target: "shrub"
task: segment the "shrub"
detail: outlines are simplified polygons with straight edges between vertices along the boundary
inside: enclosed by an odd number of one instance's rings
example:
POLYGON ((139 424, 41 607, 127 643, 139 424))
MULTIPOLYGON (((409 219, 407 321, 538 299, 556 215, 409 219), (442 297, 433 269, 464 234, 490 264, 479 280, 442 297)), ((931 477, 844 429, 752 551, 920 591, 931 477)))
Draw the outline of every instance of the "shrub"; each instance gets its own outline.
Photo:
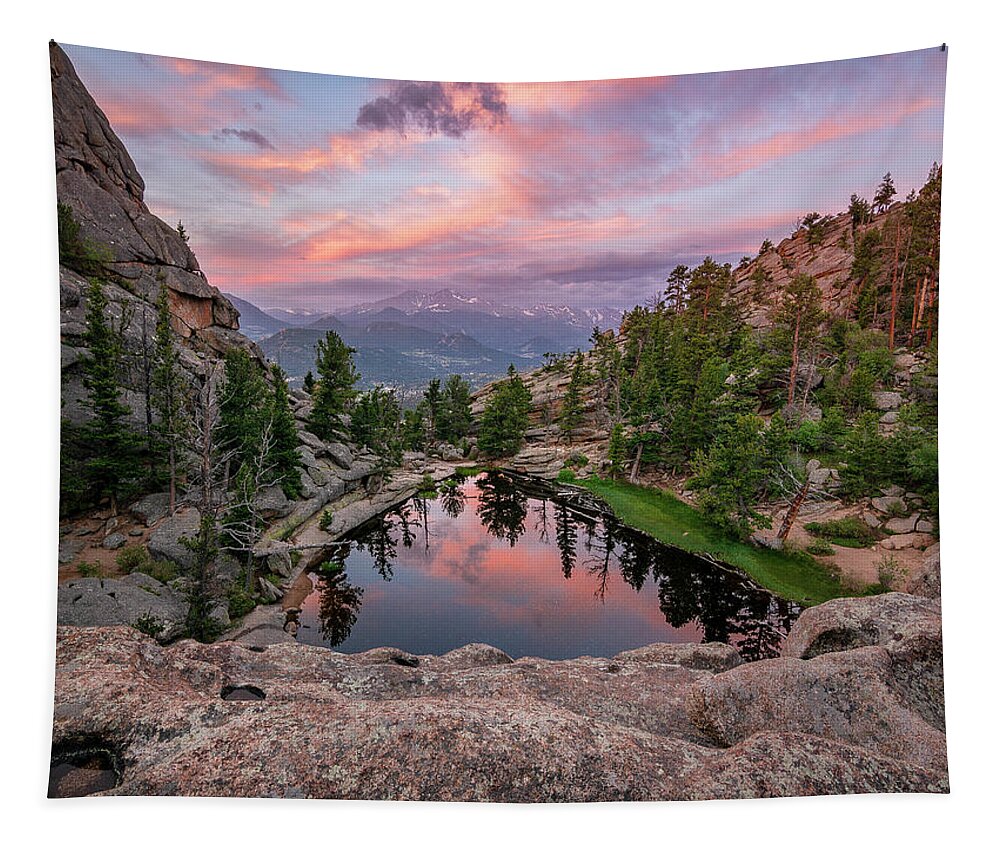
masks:
POLYGON ((244 617, 254 609, 256 605, 256 601, 252 595, 239 585, 234 585, 229 591, 227 600, 228 604, 228 613, 231 619, 235 620, 244 617))
POLYGON ((810 554, 816 556, 828 556, 833 555, 835 551, 830 543, 826 539, 821 539, 811 543, 806 547, 806 551, 810 554))
POLYGON ((570 483, 576 481, 576 475, 572 469, 568 468, 562 468, 557 475, 557 481, 566 483, 570 483))
POLYGON ((165 627, 161 620, 147 612, 136 620, 131 626, 148 636, 156 638, 162 633, 165 627))
POLYGON ((145 546, 141 544, 131 544, 123 547, 118 553, 115 560, 118 567, 123 573, 129 574, 137 570, 145 571, 140 569, 152 559, 145 546))
POLYGON ((860 548, 869 546, 876 541, 876 534, 860 519, 852 517, 822 522, 813 522, 806 524, 805 528, 809 533, 841 546, 860 548))
MULTIPOLYGON (((319 529, 325 532, 329 530, 333 519, 331 511, 328 509, 324 509, 319 522, 319 529)), ((285 541, 285 538, 280 539, 285 541)))
POLYGON ((437 495, 437 484, 431 475, 425 474, 420 483, 418 490, 419 495, 425 497, 432 497, 437 495))
POLYGON ((140 572, 144 573, 154 579, 164 584, 166 584, 177 578, 180 574, 180 568, 175 563, 164 560, 150 560, 141 566, 140 572))
POLYGON ((77 568, 82 577, 97 577, 103 575, 103 571, 99 563, 93 562, 82 561, 78 563, 77 568))
POLYGON ((902 577, 903 572, 902 568, 896 558, 889 554, 885 554, 879 561, 877 565, 879 584, 885 588, 891 590, 902 577))

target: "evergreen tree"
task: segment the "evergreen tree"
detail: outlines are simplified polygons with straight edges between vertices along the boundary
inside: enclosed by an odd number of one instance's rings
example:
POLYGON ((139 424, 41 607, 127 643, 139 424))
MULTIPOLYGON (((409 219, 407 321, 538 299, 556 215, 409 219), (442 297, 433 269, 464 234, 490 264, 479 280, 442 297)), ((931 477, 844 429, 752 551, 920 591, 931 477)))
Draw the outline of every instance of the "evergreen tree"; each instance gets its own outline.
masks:
POLYGON ((776 323, 786 331, 791 360, 787 401, 789 405, 793 404, 797 386, 800 355, 803 350, 808 350, 815 342, 823 315, 822 306, 822 294, 813 277, 805 274, 800 274, 793 279, 783 293, 780 305, 775 316, 776 323))
POLYGON ((219 446, 222 451, 231 455, 233 471, 237 471, 242 464, 254 462, 263 448, 261 444, 270 411, 265 403, 268 393, 262 370, 244 349, 232 349, 225 355, 225 382, 222 389, 219 418, 219 446))
POLYGON ((565 440, 569 440, 573 432, 582 422, 584 412, 583 391, 588 382, 588 377, 582 353, 578 351, 576 354, 569 384, 563 399, 558 419, 560 433, 565 440))
POLYGON ((378 458, 378 472, 384 474, 390 467, 398 465, 402 459, 402 443, 400 431, 400 409, 395 393, 392 389, 377 386, 357 398, 351 413, 351 434, 354 442, 371 450, 378 458))
POLYGON ((426 416, 426 406, 422 400, 415 408, 403 411, 402 440, 404 449, 411 451, 424 451, 427 445, 426 416))
POLYGON ((451 375, 445 385, 438 415, 437 428, 437 438, 456 445, 468 435, 472 422, 471 402, 472 402, 469 384, 459 375, 451 375))
POLYGON ((852 194, 850 200, 848 211, 850 212, 852 221, 852 229, 856 229, 857 227, 866 223, 871 215, 871 206, 866 199, 860 197, 856 194, 852 194))
POLYGON ((333 440, 342 430, 341 416, 348 413, 349 407, 357 394, 354 386, 360 377, 355 369, 352 357, 355 350, 345 344, 336 332, 328 331, 326 337, 317 343, 317 371, 319 378, 313 393, 314 405, 309 421, 312 432, 324 440, 333 440))
POLYGON ((158 416, 157 431, 166 452, 169 476, 169 507, 172 514, 175 509, 178 474, 178 465, 190 423, 183 388, 177 351, 174 342, 167 287, 161 286, 157 301, 157 321, 154 339, 154 366, 152 380, 153 387, 152 404, 158 416))
POLYGON ((201 518, 199 528, 194 539, 181 538, 181 543, 193 553, 194 559, 191 584, 187 593, 188 601, 188 610, 186 626, 188 636, 202 643, 210 643, 222 632, 222 626, 210 615, 213 608, 212 566, 218 554, 218 538, 214 516, 209 513, 204 513, 201 518))
POLYGON ((685 265, 681 264, 674 267, 667 279, 664 295, 667 307, 675 312, 681 312, 684 307, 687 289, 691 276, 691 270, 685 265))
POLYGON ((186 244, 189 242, 189 236, 182 222, 178 221, 176 230, 178 234, 182 241, 186 244))
POLYGON ((427 415, 429 419, 430 431, 436 437, 438 437, 439 425, 439 420, 442 403, 441 384, 439 378, 433 378, 429 382, 424 394, 424 399, 427 415))
POLYGON ((485 407, 480 424, 478 445, 481 452, 488 458, 497 458, 515 454, 521 447, 528 424, 528 416, 531 406, 531 395, 512 364, 508 370, 508 378, 495 386, 485 407))
POLYGON ((84 361, 84 384, 88 391, 87 404, 93 414, 92 420, 85 426, 84 434, 90 450, 84 468, 88 484, 98 498, 109 497, 113 514, 117 514, 119 500, 140 476, 140 465, 137 453, 138 440, 127 424, 128 408, 121 400, 121 390, 118 377, 122 353, 121 336, 111 328, 105 315, 108 304, 102 282, 96 278, 91 278, 88 289, 85 340, 89 352, 84 361))
POLYGON ((618 423, 613 426, 610 436, 608 450, 608 462, 611 472, 612 478, 616 478, 622 471, 626 458, 627 448, 622 424, 618 423))
POLYGON ((891 204, 893 199, 897 194, 891 174, 888 171, 883 178, 877 189, 873 199, 873 205, 875 212, 884 212, 891 204))
POLYGON ((303 382, 303 388, 305 392, 311 395, 313 392, 315 384, 315 379, 311 370, 306 372, 303 382))
POLYGON ((298 453, 299 439, 295 419, 289 403, 286 377, 278 364, 271 364, 272 393, 269 402, 269 414, 271 430, 271 447, 267 462, 274 478, 289 498, 297 498, 301 492, 300 458, 298 453))
POLYGON ((753 530, 770 527, 770 519, 755 509, 756 501, 767 484, 770 468, 765 426, 760 417, 745 415, 720 431, 708 452, 697 452, 693 463, 694 475, 688 485, 699 492, 699 503, 706 515, 717 524, 741 537, 749 537, 753 530))
POLYGON ((861 323, 868 325, 874 322, 878 310, 877 297, 877 283, 882 267, 881 234, 878 228, 872 228, 864 233, 854 246, 854 257, 851 269, 851 287, 848 297, 849 302, 853 299, 854 293, 857 292, 857 300, 856 315, 861 323))

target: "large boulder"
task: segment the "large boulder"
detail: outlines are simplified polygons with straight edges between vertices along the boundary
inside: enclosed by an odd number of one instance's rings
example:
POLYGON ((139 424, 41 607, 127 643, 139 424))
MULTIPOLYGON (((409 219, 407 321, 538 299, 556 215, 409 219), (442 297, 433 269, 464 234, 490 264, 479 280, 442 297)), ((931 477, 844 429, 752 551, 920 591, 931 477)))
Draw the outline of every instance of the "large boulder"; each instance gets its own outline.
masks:
POLYGON ((87 578, 71 580, 58 587, 57 620, 60 625, 95 627, 120 625, 133 626, 143 618, 153 618, 163 629, 156 637, 161 640, 170 640, 183 634, 187 611, 186 601, 169 587, 146 575, 137 572, 118 579, 87 578))
POLYGON ((133 515, 148 527, 153 526, 169 514, 170 497, 168 493, 154 493, 143 497, 131 505, 129 509, 133 515))
POLYGON ((781 655, 790 658, 811 659, 822 654, 839 652, 867 646, 886 646, 897 640, 903 631, 912 627, 931 635, 941 635, 941 603, 906 594, 894 592, 871 597, 841 598, 803 610, 783 643, 781 655))
POLYGON ((933 726, 897 689, 892 659, 885 648, 875 646, 818 656, 810 660, 787 658, 766 660, 717 675, 694 686, 688 700, 688 709, 695 726, 722 747, 731 747, 761 732, 795 733, 848 743, 929 771, 946 772, 947 761, 944 731, 933 726))
POLYGON ((926 549, 924 559, 919 567, 910 577, 906 586, 907 593, 922 597, 941 598, 940 551, 940 544, 933 544, 926 549))
POLYGON ((194 555, 190 548, 184 545, 182 539, 194 539, 199 531, 201 516, 197 508, 190 507, 180 510, 160 523, 149 537, 147 547, 152 557, 158 560, 167 560, 186 568, 194 567, 194 555))

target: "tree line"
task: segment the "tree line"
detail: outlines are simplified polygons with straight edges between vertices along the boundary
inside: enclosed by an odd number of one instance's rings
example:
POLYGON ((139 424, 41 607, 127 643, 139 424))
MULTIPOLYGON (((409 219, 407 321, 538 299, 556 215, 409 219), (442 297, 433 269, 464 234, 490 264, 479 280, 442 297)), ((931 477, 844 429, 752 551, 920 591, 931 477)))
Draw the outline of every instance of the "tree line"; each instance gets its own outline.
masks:
MULTIPOLYGON (((892 178, 887 173, 870 203, 854 195, 851 200, 853 261, 844 307, 836 316, 825 312, 822 292, 812 275, 794 272, 775 298, 764 299, 770 279, 759 263, 749 276, 750 286, 736 285, 748 277, 709 256, 694 269, 680 264, 667 276, 664 289, 650 302, 626 313, 618 333, 593 331, 589 353, 562 360, 557 366, 571 377, 557 419, 560 432, 569 439, 581 420, 584 386, 597 401, 596 418, 609 434, 608 460, 611 474, 637 480, 644 469, 655 468, 686 477, 707 517, 742 538, 771 523, 755 506, 800 492, 806 480, 804 461, 810 454, 839 469, 846 495, 856 497, 892 483, 920 492, 936 507, 937 451, 935 307, 938 275, 941 169, 935 163, 923 187, 895 206, 892 178), (895 349, 901 343, 923 347, 927 363, 914 380, 915 402, 902 408, 892 431, 881 430, 873 393, 894 382, 895 349), (746 321, 753 306, 769 302, 770 322, 766 332, 755 329, 746 321)), ((807 232, 827 227, 829 220, 814 213, 803 221, 807 232)), ((766 240, 760 255, 777 250, 766 240)))

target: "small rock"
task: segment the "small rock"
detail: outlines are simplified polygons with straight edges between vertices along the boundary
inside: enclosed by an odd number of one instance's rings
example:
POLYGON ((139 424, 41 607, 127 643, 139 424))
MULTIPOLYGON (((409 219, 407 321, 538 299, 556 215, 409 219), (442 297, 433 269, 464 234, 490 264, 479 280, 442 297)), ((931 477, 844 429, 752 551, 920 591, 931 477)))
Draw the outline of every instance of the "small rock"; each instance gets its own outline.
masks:
POLYGON ((875 391, 872 395, 876 409, 884 411, 899 409, 902 403, 902 396, 899 392, 891 391, 875 391))
POLYGON ((924 519, 917 521, 914 531, 922 533, 933 533, 934 529, 934 525, 931 521, 924 519))
POLYGON ((893 535, 881 541, 880 546, 885 549, 892 550, 899 550, 909 548, 923 549, 934 543, 934 539, 931 535, 919 532, 910 532, 901 534, 893 535))
POLYGON ((127 540, 126 536, 117 532, 115 532, 105 537, 102 543, 103 548, 111 550, 121 548, 125 544, 127 540))
POLYGON ((861 516, 864 523, 871 528, 876 529, 880 527, 882 523, 881 518, 869 511, 862 511, 861 516))

